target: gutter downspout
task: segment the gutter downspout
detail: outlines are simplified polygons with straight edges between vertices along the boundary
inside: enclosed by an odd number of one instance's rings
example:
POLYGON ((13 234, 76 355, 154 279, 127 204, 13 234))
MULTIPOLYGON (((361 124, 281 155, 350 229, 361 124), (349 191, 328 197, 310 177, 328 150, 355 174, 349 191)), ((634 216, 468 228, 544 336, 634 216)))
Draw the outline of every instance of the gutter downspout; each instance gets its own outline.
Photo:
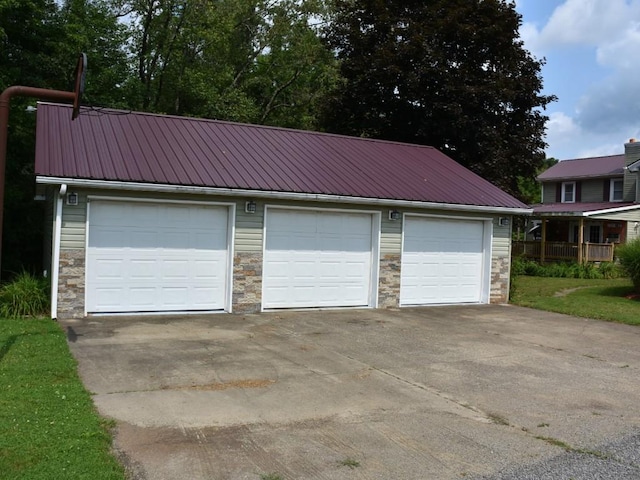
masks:
POLYGON ((51 275, 51 319, 57 319, 58 293, 59 269, 62 218, 63 200, 67 191, 67 185, 65 184, 60 185, 59 194, 56 200, 55 220, 53 236, 51 275))

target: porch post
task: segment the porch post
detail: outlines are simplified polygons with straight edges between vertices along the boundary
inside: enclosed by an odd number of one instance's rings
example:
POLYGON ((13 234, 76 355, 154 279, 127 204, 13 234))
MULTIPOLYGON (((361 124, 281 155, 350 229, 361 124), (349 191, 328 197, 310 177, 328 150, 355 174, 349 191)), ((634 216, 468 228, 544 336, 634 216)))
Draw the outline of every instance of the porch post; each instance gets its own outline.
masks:
POLYGON ((584 231, 584 218, 580 216, 579 220, 578 239, 578 263, 581 264, 583 263, 583 253, 584 231))
POLYGON ((545 262, 546 240, 547 219, 546 218, 542 218, 542 222, 541 229, 542 227, 541 236, 541 243, 540 260, 541 265, 545 262))

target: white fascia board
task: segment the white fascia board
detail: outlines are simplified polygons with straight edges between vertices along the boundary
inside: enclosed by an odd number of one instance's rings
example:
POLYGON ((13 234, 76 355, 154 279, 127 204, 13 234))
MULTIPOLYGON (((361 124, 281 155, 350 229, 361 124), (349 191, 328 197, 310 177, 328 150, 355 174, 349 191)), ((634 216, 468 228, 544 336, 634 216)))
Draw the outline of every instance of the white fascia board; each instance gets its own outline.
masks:
POLYGON ((477 212, 517 215, 531 215, 534 209, 526 208, 464 205, 429 202, 345 196, 338 195, 267 191, 255 190, 161 184, 83 179, 78 179, 59 177, 36 176, 36 183, 57 185, 65 183, 69 186, 102 189, 172 193, 181 193, 218 195, 286 200, 295 200, 374 205, 391 207, 420 208, 427 208, 454 211, 477 212))
POLYGON ((594 215, 599 215, 603 214, 616 213, 640 209, 640 204, 634 205, 629 206, 605 209, 602 210, 585 212, 584 216, 588 217, 594 215))
POLYGON ((636 173, 640 171, 640 160, 638 160, 625 167, 628 171, 636 173))

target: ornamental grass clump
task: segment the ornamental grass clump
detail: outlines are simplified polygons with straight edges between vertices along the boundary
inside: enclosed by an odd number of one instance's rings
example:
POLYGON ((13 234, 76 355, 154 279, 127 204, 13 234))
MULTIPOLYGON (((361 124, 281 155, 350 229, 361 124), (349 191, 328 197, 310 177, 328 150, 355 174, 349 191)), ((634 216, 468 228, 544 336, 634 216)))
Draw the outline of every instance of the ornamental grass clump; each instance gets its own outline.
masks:
POLYGON ((39 317, 46 316, 49 308, 48 281, 45 279, 36 277, 26 272, 23 272, 18 275, 10 282, 3 285, 0 289, 0 316, 4 318, 39 317))
POLYGON ((640 238, 638 238, 619 246, 616 250, 616 255, 622 268, 631 279, 637 293, 640 293, 640 238))

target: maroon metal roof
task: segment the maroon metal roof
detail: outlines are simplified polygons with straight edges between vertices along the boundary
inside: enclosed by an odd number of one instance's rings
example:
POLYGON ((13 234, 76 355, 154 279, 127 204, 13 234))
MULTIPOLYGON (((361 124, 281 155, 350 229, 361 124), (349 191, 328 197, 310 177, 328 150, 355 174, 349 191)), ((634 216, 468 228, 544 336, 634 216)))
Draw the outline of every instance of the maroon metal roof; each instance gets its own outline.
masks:
POLYGON ((319 194, 514 208, 529 208, 524 204, 432 147, 270 127, 200 119, 108 110, 98 111, 83 110, 78 118, 72 122, 70 106, 42 103, 38 105, 37 122, 35 174, 41 176, 132 182, 319 194))
POLYGON ((624 174, 625 158, 624 153, 619 155, 605 156, 566 160, 560 161, 538 176, 539 181, 548 181, 564 179, 569 179, 589 177, 608 177, 621 176, 624 174))
POLYGON ((595 203, 554 203, 533 205, 533 215, 550 214, 561 214, 568 215, 614 209, 625 207, 634 206, 638 207, 640 210, 640 204, 630 202, 626 203, 618 202, 599 202, 595 203))

